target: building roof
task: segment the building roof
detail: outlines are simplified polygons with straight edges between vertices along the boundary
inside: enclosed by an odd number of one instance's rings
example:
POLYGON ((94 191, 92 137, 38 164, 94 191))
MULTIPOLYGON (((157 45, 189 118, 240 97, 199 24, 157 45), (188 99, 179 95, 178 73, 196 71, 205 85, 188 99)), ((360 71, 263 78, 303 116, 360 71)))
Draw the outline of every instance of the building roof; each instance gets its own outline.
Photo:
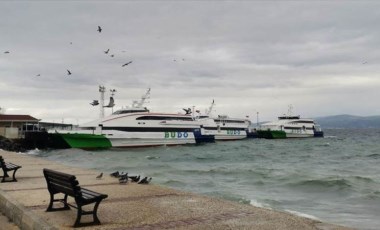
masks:
POLYGON ((28 115, 14 115, 4 114, 0 114, 0 122, 37 122, 40 120, 28 115))

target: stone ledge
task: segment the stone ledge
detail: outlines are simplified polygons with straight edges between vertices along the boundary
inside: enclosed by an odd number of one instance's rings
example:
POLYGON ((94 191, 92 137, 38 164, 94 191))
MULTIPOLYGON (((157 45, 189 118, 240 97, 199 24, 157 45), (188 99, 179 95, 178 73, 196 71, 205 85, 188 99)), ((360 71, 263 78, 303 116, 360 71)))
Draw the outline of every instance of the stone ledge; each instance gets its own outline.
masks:
POLYGON ((18 226, 22 229, 29 230, 55 230, 58 229, 50 225, 45 221, 34 214, 28 210, 15 200, 7 195, 7 194, 0 189, 0 208, 5 216, 9 218, 14 224, 18 226))

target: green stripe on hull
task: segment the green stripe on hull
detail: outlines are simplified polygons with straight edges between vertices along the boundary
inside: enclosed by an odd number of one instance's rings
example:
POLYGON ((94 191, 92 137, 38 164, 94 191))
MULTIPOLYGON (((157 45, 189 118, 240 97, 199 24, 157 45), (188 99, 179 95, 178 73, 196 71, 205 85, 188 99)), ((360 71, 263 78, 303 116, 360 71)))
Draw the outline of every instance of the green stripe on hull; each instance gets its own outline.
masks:
POLYGON ((286 138, 286 134, 285 131, 275 130, 258 130, 257 133, 259 138, 274 139, 282 139, 286 138))
POLYGON ((71 148, 108 148, 112 147, 112 145, 110 141, 106 137, 102 135, 90 134, 85 134, 69 133, 67 134, 58 134, 62 136, 62 137, 71 148))

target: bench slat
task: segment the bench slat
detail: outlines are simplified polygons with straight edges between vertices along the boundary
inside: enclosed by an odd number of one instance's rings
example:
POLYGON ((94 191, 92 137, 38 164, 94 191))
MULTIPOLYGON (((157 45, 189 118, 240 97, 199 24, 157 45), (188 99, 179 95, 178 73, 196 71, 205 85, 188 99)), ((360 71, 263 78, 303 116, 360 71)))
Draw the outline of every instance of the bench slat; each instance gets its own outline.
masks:
POLYGON ((96 192, 85 188, 82 188, 81 190, 83 194, 89 195, 92 196, 99 196, 103 194, 101 194, 96 192))
POLYGON ((50 189, 53 191, 50 191, 54 193, 58 193, 60 192, 65 194, 69 194, 67 195, 74 197, 80 193, 80 192, 75 191, 72 187, 65 186, 58 184, 50 183, 50 189))
POLYGON ((49 182, 51 183, 60 184, 68 187, 72 187, 77 186, 77 182, 76 184, 75 181, 71 180, 63 180, 59 178, 49 177, 48 178, 49 182))

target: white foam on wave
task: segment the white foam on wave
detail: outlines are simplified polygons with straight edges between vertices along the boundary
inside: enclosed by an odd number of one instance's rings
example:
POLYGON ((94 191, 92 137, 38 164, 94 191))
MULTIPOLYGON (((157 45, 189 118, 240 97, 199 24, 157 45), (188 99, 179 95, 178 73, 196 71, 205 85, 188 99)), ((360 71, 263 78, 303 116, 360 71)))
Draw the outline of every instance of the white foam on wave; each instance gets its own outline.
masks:
POLYGON ((289 210, 285 210, 285 211, 295 215, 311 219, 316 220, 320 220, 320 219, 314 216, 309 214, 303 213, 297 211, 289 210))
POLYGON ((41 152, 37 147, 36 149, 30 150, 26 152, 28 155, 37 155, 41 152))
POLYGON ((145 158, 149 160, 161 158, 158 156, 146 156, 145 158))
POLYGON ((256 200, 252 199, 251 201, 250 199, 250 204, 256 207, 265 208, 269 208, 267 207, 263 204, 259 202, 256 200))

